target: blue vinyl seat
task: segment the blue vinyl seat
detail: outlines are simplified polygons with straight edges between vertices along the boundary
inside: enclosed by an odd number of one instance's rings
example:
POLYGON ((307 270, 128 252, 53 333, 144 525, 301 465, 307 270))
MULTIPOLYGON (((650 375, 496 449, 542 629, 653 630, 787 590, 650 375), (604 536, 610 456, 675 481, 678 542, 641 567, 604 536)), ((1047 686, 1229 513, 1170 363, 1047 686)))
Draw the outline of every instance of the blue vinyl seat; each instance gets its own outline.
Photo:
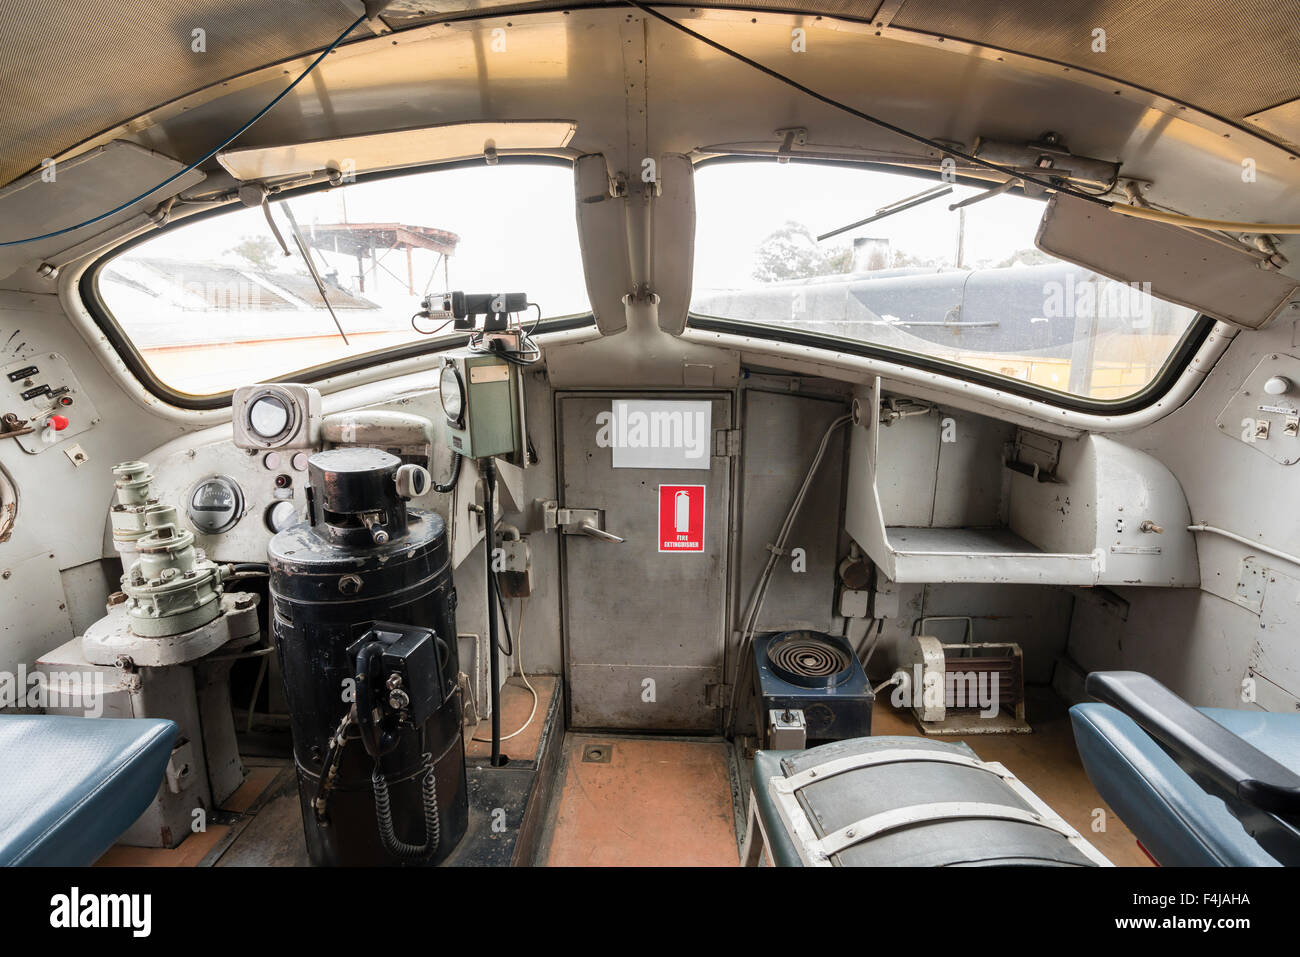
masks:
POLYGON ((87 718, 49 715, 0 715, 0 865, 81 866, 92 864, 146 809, 159 790, 178 729, 168 720, 87 718))
MULTIPOLYGON (((1280 862, 1264 850, 1220 797, 1206 791, 1128 715, 1106 703, 1087 703, 1074 706, 1070 712, 1076 744, 1090 781, 1156 861, 1166 866, 1276 866, 1280 862)), ((1213 708, 1194 709, 1240 739, 1238 753, 1252 747, 1292 771, 1300 772, 1300 715, 1213 708)))

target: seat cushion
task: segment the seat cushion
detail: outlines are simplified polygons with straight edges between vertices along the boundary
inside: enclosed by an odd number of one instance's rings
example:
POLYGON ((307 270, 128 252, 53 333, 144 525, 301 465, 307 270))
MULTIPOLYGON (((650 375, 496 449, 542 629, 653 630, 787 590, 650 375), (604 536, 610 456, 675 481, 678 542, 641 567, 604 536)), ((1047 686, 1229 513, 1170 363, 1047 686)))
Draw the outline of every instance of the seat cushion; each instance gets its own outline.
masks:
POLYGON ((149 719, 96 719, 49 715, 0 715, 0 865, 82 866, 91 864, 141 815, 159 790, 178 729, 172 721, 149 719))
MULTIPOLYGON (((1070 709, 1076 744, 1088 776, 1099 793, 1159 863, 1169 866, 1275 866, 1279 863, 1257 845, 1222 800, 1205 792, 1130 718, 1109 705, 1086 702, 1070 709)), ((1202 707, 1204 714, 1289 768, 1300 771, 1300 717, 1287 714, 1202 707)))

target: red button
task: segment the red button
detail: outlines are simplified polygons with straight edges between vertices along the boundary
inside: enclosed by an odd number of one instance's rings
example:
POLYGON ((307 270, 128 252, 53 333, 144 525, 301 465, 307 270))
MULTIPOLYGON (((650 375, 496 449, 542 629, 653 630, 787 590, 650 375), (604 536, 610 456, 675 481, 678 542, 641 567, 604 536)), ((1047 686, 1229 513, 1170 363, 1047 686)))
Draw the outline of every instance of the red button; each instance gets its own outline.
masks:
POLYGON ((48 420, 48 425, 55 431, 63 431, 69 426, 69 420, 67 417, 60 415, 52 415, 48 420))

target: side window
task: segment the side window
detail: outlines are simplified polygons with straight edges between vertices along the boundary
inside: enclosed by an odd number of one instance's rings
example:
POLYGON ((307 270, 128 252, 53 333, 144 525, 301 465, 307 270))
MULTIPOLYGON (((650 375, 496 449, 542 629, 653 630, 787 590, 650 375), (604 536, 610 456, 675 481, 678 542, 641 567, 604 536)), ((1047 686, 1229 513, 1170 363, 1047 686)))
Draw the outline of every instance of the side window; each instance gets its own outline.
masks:
POLYGON ((280 377, 453 332, 413 317, 425 296, 456 289, 478 292, 526 292, 544 319, 589 313, 576 231, 571 170, 558 165, 504 165, 435 170, 362 182, 271 201, 269 208, 274 230, 262 209, 238 209, 178 225, 131 247, 99 269, 96 289, 110 315, 156 377, 171 389, 193 396, 215 395, 251 382, 280 377))

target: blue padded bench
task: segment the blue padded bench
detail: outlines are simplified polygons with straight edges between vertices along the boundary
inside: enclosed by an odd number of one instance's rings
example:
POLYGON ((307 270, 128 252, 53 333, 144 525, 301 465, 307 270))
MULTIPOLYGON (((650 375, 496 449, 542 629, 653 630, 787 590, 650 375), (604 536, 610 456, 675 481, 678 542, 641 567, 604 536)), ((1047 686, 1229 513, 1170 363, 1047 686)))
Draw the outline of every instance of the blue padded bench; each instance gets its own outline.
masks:
POLYGON ((83 866, 93 863, 143 812, 158 792, 178 729, 169 720, 88 718, 48 715, 0 715, 0 865, 83 866))
POLYGON ((1131 672, 1089 674, 1086 686, 1089 693, 1107 703, 1077 704, 1070 712, 1078 751, 1091 783, 1157 862, 1169 866, 1270 866, 1297 862, 1300 850, 1300 715, 1213 708, 1194 709, 1150 677, 1131 672))

